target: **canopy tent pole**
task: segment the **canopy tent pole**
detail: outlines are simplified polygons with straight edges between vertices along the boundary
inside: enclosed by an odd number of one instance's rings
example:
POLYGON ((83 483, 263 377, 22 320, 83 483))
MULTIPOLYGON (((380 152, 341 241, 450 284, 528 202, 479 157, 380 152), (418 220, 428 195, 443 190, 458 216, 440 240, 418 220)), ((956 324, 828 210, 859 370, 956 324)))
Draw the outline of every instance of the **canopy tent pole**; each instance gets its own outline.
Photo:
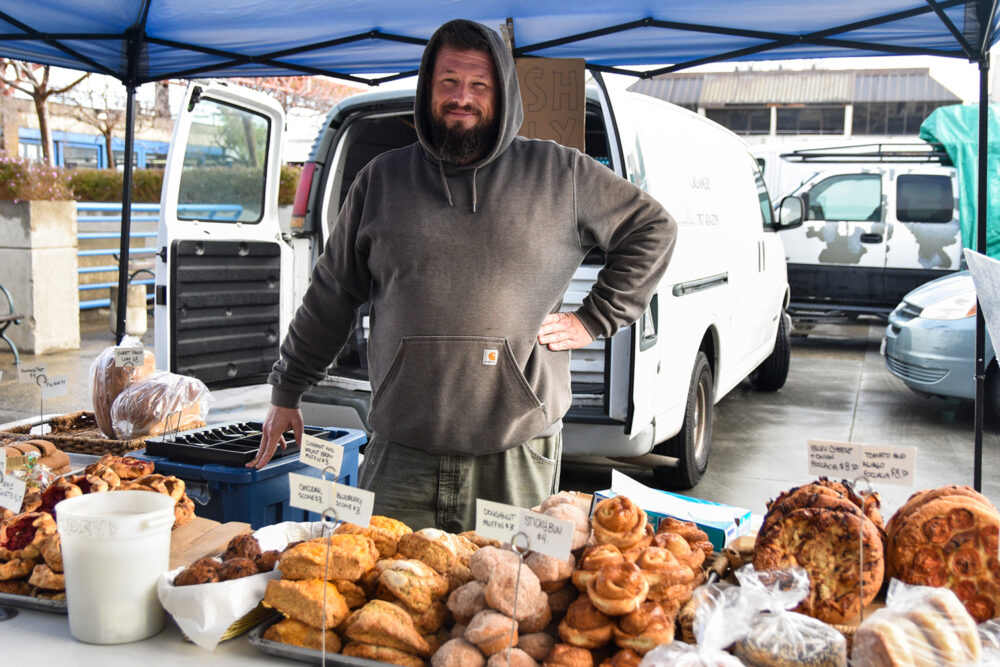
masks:
POLYGON ((126 132, 124 148, 124 164, 120 237, 119 267, 116 321, 116 344, 120 344, 125 334, 126 321, 127 293, 129 281, 129 264, 132 190, 135 111, 135 85, 129 81, 126 85, 126 132))

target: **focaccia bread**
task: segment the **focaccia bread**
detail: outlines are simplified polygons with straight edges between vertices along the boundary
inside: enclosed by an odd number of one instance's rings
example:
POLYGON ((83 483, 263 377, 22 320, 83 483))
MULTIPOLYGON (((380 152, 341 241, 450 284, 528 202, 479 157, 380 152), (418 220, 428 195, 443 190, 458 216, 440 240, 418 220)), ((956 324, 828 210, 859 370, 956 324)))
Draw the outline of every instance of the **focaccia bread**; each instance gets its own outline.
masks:
POLYGON ((810 593, 795 610, 828 623, 843 624, 856 615, 873 600, 883 582, 884 568, 883 543, 874 524, 858 512, 836 511, 814 508, 794 509, 776 521, 758 537, 753 564, 760 571, 779 569, 797 565, 809 572, 810 593), (859 534, 862 540, 865 560, 863 572, 859 572, 859 534), (863 595, 858 595, 860 582, 863 595))
POLYGON ((115 432, 111 415, 111 409, 115 400, 126 387, 151 375, 155 370, 155 358, 152 351, 143 350, 143 364, 133 368, 115 366, 115 347, 111 346, 101 352, 91 365, 91 392, 95 417, 99 428, 104 435, 110 438, 117 437, 115 432))
POLYGON ((887 566, 890 573, 906 583, 948 588, 954 592, 974 619, 980 622, 993 618, 1000 607, 1000 564, 997 559, 1000 514, 979 499, 968 495, 938 495, 925 494, 921 502, 907 508, 902 520, 894 516, 890 526, 887 566))

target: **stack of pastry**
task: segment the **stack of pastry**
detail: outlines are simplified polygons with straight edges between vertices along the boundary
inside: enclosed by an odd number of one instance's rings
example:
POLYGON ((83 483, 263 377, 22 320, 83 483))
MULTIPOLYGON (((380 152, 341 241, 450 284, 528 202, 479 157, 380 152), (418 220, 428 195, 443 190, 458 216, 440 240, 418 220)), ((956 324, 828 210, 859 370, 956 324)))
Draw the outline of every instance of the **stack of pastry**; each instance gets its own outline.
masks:
POLYGON ((950 485, 914 493, 889 521, 887 528, 886 566, 888 574, 908 583, 936 587, 946 587, 954 592, 977 623, 996 617, 1000 604, 1000 566, 997 559, 1000 514, 987 498, 969 487, 950 485))
POLYGON ((207 557, 199 559, 177 574, 172 583, 176 586, 185 586, 207 584, 242 578, 273 570, 280 555, 278 550, 262 551, 259 543, 252 533, 243 533, 232 538, 220 558, 207 557))
POLYGON ((86 468, 82 474, 58 478, 43 490, 35 486, 27 487, 19 513, 6 512, 0 516, 0 592, 46 598, 64 599, 64 587, 62 572, 61 542, 56 530, 55 507, 62 500, 85 494, 131 488, 159 492, 171 496, 175 503, 175 528, 193 519, 194 505, 186 494, 183 480, 154 474, 154 463, 131 458, 107 455, 86 468))
POLYGON ((35 455, 35 464, 47 466, 55 476, 62 475, 70 472, 70 456, 57 448, 55 444, 48 440, 26 436, 9 436, 0 445, 0 456, 11 458, 23 455, 35 455))
POLYGON ((863 607, 869 605, 881 587, 884 573, 884 555, 881 520, 878 510, 878 498, 874 495, 863 500, 850 491, 847 485, 821 478, 816 482, 791 489, 770 503, 756 541, 753 564, 759 572, 801 565, 808 573, 810 580, 810 594, 796 607, 796 611, 828 623, 845 624, 858 615, 863 607), (863 550, 864 566, 859 565, 862 554, 859 549, 863 550))

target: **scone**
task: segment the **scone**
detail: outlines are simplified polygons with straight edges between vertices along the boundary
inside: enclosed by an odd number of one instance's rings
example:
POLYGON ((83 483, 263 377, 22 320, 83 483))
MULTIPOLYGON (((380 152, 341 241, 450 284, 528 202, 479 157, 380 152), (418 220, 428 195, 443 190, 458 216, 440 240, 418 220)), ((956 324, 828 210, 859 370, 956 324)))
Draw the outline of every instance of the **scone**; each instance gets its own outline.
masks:
MULTIPOLYGON (((320 651, 323 647, 324 637, 320 630, 310 627, 290 617, 285 619, 267 628, 263 635, 263 639, 302 647, 320 651)), ((325 650, 329 653, 340 653, 342 646, 340 638, 331 630, 325 630, 325 650)))
POLYGON ((276 609, 288 617, 298 620, 312 628, 327 630, 338 626, 349 614, 347 604, 334 585, 318 579, 296 581, 273 579, 268 582, 263 601, 265 605, 276 609), (326 605, 324 610, 324 587, 326 605))

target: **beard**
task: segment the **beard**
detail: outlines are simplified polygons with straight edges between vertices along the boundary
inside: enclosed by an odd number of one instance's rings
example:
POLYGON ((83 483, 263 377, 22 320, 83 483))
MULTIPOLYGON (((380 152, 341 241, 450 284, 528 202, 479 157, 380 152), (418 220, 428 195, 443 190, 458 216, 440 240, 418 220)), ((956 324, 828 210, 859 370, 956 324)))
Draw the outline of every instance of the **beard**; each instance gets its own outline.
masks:
MULTIPOLYGON (((484 119, 481 113, 479 120, 473 127, 466 129, 459 125, 448 126, 442 115, 435 112, 430 115, 431 137, 443 160, 460 165, 469 164, 485 154, 494 146, 498 132, 498 119, 495 113, 491 119, 484 119)), ((458 105, 454 105, 441 110, 444 112, 458 105)), ((472 110, 466 106, 465 110, 472 110)))

